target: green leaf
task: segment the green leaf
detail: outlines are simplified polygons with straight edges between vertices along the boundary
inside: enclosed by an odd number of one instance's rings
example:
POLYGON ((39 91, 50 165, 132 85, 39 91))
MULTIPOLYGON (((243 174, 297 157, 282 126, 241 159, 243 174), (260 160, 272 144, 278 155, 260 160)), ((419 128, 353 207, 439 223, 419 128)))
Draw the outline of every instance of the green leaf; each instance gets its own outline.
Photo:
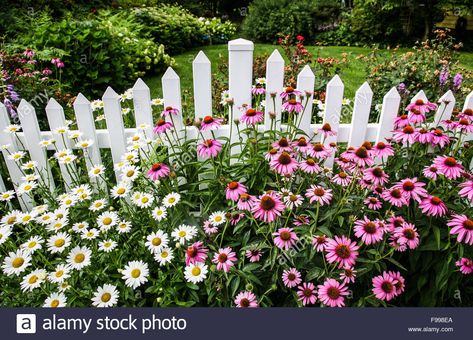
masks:
POLYGON ((397 261, 392 258, 386 258, 386 260, 387 260, 395 265, 405 271, 406 271, 408 270, 397 261))

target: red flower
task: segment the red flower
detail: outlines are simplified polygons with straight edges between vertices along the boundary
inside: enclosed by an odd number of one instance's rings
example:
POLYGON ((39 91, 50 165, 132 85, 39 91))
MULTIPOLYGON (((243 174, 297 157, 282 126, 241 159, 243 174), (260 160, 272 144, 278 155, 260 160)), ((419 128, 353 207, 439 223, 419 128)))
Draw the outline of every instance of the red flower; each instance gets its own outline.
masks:
POLYGON ((298 41, 303 41, 305 38, 301 35, 297 35, 296 38, 298 41))

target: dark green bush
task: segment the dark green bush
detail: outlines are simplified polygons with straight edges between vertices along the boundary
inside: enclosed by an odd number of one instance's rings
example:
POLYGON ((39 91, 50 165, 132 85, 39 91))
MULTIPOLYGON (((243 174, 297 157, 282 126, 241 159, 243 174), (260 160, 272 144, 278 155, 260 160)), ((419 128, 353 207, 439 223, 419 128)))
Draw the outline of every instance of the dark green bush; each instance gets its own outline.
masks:
POLYGON ((251 39, 264 42, 275 42, 279 33, 292 36, 301 35, 305 37, 307 41, 311 42, 315 38, 315 33, 323 28, 323 26, 332 24, 338 17, 340 13, 340 6, 338 2, 326 0, 303 0, 299 1, 281 0, 258 0, 252 2, 249 8, 249 14, 245 19, 243 23, 243 30, 245 35, 251 39))

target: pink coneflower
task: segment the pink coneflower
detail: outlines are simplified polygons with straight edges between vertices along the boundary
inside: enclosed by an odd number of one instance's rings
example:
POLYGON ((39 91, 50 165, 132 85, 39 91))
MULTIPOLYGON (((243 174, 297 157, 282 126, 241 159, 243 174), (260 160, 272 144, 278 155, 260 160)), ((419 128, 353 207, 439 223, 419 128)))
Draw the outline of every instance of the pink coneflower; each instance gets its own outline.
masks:
POLYGON ((253 263, 256 262, 260 261, 261 257, 262 257, 263 253, 261 250, 257 249, 252 249, 254 250, 248 250, 245 252, 245 256, 249 259, 249 261, 253 263))
POLYGON ((459 267, 461 272, 462 273, 466 275, 473 273, 473 262, 471 259, 465 258, 464 257, 459 260, 455 262, 455 265, 459 267))
POLYGON ((305 196, 309 199, 310 203, 317 202, 322 206, 326 204, 329 205, 332 198, 332 190, 321 187, 322 186, 311 185, 307 191, 306 192, 305 196))
POLYGON ((285 152, 283 151, 290 152, 292 151, 292 147, 290 142, 289 142, 287 138, 283 137, 277 141, 272 143, 272 147, 280 152, 285 152))
POLYGON ((195 243, 189 246, 186 251, 186 266, 190 265, 188 264, 204 263, 207 257, 207 254, 208 250, 205 246, 204 247, 202 242, 195 242, 195 243))
POLYGON ((470 133, 473 132, 473 126, 468 119, 463 118, 456 122, 454 128, 458 131, 466 132, 470 133))
POLYGON ((428 216, 445 216, 448 210, 445 204, 444 203, 439 197, 435 196, 428 196, 424 198, 423 198, 420 204, 419 203, 419 207, 422 211, 424 213, 428 216))
POLYGON ((217 270, 222 270, 227 273, 237 260, 236 253, 232 251, 232 248, 228 247, 226 248, 220 248, 216 254, 215 253, 213 260, 211 261, 217 265, 217 270))
POLYGON ((279 248, 284 250, 288 250, 293 247, 298 239, 299 239, 295 233, 294 233, 292 228, 279 228, 278 231, 273 233, 273 236, 275 236, 274 241, 275 245, 279 248))
POLYGON ((403 193, 400 189, 396 188, 390 188, 392 189, 388 189, 384 190, 381 196, 384 200, 397 207, 400 207, 408 204, 408 200, 406 194, 403 193))
POLYGON ((377 186, 381 186, 388 182, 389 176, 385 173, 383 169, 379 167, 374 167, 376 168, 369 168, 364 170, 363 174, 363 178, 366 180, 370 181, 373 185, 377 186))
POLYGON ((244 210, 249 211, 253 208, 254 204, 257 200, 255 197, 246 193, 242 193, 241 195, 240 193, 239 199, 237 203, 237 206, 239 210, 244 210))
POLYGON ((215 118, 211 116, 205 116, 202 121, 200 130, 203 131, 212 130, 216 129, 221 126, 222 122, 223 122, 223 118, 215 118))
POLYGON ((243 123, 249 125, 254 125, 264 120, 264 113, 256 110, 252 108, 249 108, 241 115, 240 120, 243 123))
POLYGON ((283 200, 287 208, 292 210, 293 209, 300 206, 303 202, 303 198, 301 195, 292 193, 283 197, 283 200))
POLYGON ((254 204, 252 208, 252 212, 254 213, 254 217, 267 223, 273 222, 277 217, 281 215, 281 213, 285 208, 284 204, 282 203, 280 199, 275 193, 271 192, 266 194, 261 195, 258 199, 256 199, 254 204))
POLYGON ((238 201, 241 194, 246 194, 247 190, 246 186, 238 182, 234 181, 231 181, 227 186, 225 191, 227 200, 238 201))
POLYGON ((367 245, 374 244, 382 240, 383 239, 384 229, 379 226, 377 222, 369 220, 365 215, 364 218, 356 221, 354 229, 356 237, 361 238, 363 242, 367 245))
POLYGON ((352 179, 353 178, 346 173, 342 171, 340 172, 334 176, 333 176, 331 180, 332 182, 342 186, 345 187, 349 185, 352 179))
POLYGON ((458 162, 455 158, 447 156, 438 156, 433 160, 433 165, 438 169, 438 173, 442 174, 446 177, 450 179, 455 179, 461 176, 462 171, 463 167, 460 162, 458 162))
POLYGON ((245 215, 244 213, 233 213, 235 214, 229 214, 232 215, 228 218, 230 219, 230 224, 234 226, 238 224, 239 222, 245 215))
POLYGON ((291 288, 295 287, 301 283, 302 282, 301 277, 301 273, 294 268, 289 268, 291 269, 285 270, 283 271, 282 278, 283 282, 286 287, 291 288))
POLYGON ((421 113, 427 113, 437 108, 437 105, 428 101, 425 101, 421 99, 417 99, 414 103, 410 103, 406 108, 407 111, 413 111, 415 110, 420 112, 421 113))
POLYGON ((416 228, 413 224, 405 222, 402 226, 395 229, 393 235, 397 240, 397 242, 401 245, 406 245, 411 249, 416 249, 419 244, 419 235, 416 228))
POLYGON ((364 200, 364 204, 368 206, 368 208, 374 210, 378 210, 382 207, 382 203, 378 198, 371 196, 369 197, 368 197, 364 200))
POLYGON ((410 110, 408 114, 408 120, 410 124, 415 124, 422 123, 426 121, 426 117, 424 113, 418 110, 414 109, 412 110, 410 110))
POLYGON ((379 142, 374 146, 373 151, 374 155, 378 157, 386 157, 394 155, 394 151, 391 145, 387 143, 381 142, 379 142))
POLYGON ((173 126, 174 125, 170 122, 165 121, 164 119, 161 119, 157 121, 156 125, 153 130, 154 133, 159 134, 164 133, 168 130, 170 130, 173 126))
POLYGON ((336 131, 333 131, 330 124, 328 123, 324 123, 322 127, 318 129, 318 133, 319 132, 325 137, 331 136, 335 136, 336 135, 336 131))
POLYGON ((176 108, 169 106, 167 106, 161 113, 161 117, 166 117, 172 114, 173 115, 177 115, 179 112, 180 111, 176 108))
POLYGON ((405 144, 410 143, 408 144, 413 144, 416 140, 416 132, 415 128, 410 125, 406 125, 402 130, 398 130, 394 131, 393 135, 393 139, 398 142, 401 142, 405 144))
POLYGON ((254 95, 261 95, 266 93, 266 91, 263 84, 258 83, 252 87, 251 93, 254 95))
POLYGON ((389 271, 388 274, 392 277, 394 281, 395 291, 395 295, 397 296, 401 294, 404 291, 405 287, 405 279, 401 276, 402 275, 398 272, 389 271))
POLYGON ((431 144, 434 146, 438 145, 441 148, 450 143, 450 138, 446 135, 445 135, 441 129, 435 129, 430 132, 431 134, 431 144))
POLYGON ((473 201, 473 181, 471 180, 467 180, 459 185, 460 188, 462 188, 459 192, 459 196, 463 197, 467 197, 470 201, 473 201))
POLYGON ((246 291, 242 291, 235 297, 234 304, 235 302, 237 308, 254 308, 258 307, 258 303, 256 297, 252 292, 246 291))
POLYGON ((322 252, 325 250, 329 240, 326 236, 327 235, 317 235, 319 236, 314 236, 312 239, 312 244, 314 249, 318 252, 322 252))
POLYGON ((407 114, 403 114, 405 115, 398 116, 395 118, 394 123, 395 128, 397 128, 397 129, 405 127, 407 125, 409 125, 409 121, 408 116, 407 114))
POLYGON ((302 136, 298 140, 293 142, 292 145, 297 151, 305 155, 307 154, 312 147, 313 146, 309 143, 308 143, 306 138, 302 136))
POLYGON ((403 226, 405 222, 404 218, 400 216, 393 216, 388 219, 388 223, 385 226, 387 230, 391 233, 393 233, 395 229, 403 226))
POLYGON ((373 287, 372 291, 378 299, 383 300, 389 301, 396 296, 396 292, 395 281, 393 277, 386 272, 383 272, 383 274, 375 277, 372 279, 373 287))
POLYGON ((212 158, 216 157, 222 149, 222 145, 219 141, 212 139, 208 139, 203 141, 197 146, 197 152, 199 157, 203 157, 212 158))
POLYGON ((303 93, 302 92, 298 90, 293 88, 294 87, 286 87, 284 91, 280 94, 280 97, 284 99, 288 98, 292 96, 299 96, 303 93))
POLYGON ((302 112, 304 108, 302 104, 296 100, 294 99, 290 99, 288 100, 282 104, 282 110, 290 113, 293 112, 298 113, 302 112))
POLYGON ((465 244, 473 245, 473 221, 471 220, 465 215, 454 214, 452 219, 446 224, 453 228, 449 231, 451 235, 457 235, 457 241, 467 243, 465 244))
POLYGON ((308 152, 308 155, 312 157, 320 159, 324 159, 330 156, 332 152, 332 150, 328 148, 324 145, 320 143, 314 143, 311 148, 308 152))
POLYGON ((310 304, 314 304, 317 300, 317 295, 316 297, 317 292, 314 284, 310 282, 308 283, 304 282, 301 286, 298 287, 297 295, 299 296, 299 301, 302 301, 303 306, 310 304))
POLYGON ((400 244, 397 237, 393 235, 391 235, 389 239, 390 241, 389 245, 395 250, 401 252, 403 252, 407 250, 407 245, 405 244, 400 244))
POLYGON ((155 163, 147 173, 147 177, 155 181, 161 178, 166 177, 169 175, 170 171, 169 167, 166 165, 162 163, 155 163))
POLYGON ((469 108, 468 108, 461 112, 459 113, 458 117, 461 118, 465 118, 472 122, 473 118, 473 109, 469 108))
POLYGON ((318 285, 318 296, 320 301, 325 305, 331 307, 344 307, 344 296, 349 295, 348 289, 345 285, 340 283, 334 279, 327 279, 323 285, 318 285))
POLYGON ((433 138, 432 134, 428 130, 424 128, 419 128, 421 129, 417 129, 415 133, 415 140, 420 143, 423 144, 427 144, 432 142, 433 138))
POLYGON ((426 166, 423 170, 423 175, 427 178, 434 180, 436 180, 438 176, 438 171, 437 167, 433 166, 426 166))
POLYGON ((309 225, 310 221, 308 217, 309 216, 303 215, 296 215, 293 220, 293 224, 296 226, 300 226, 309 225))
POLYGON ((453 130, 455 128, 456 124, 457 123, 449 119, 445 120, 442 120, 441 122, 443 125, 444 126, 449 130, 453 130))
POLYGON ((366 167, 371 166, 374 164, 374 160, 372 158, 370 154, 371 152, 364 146, 362 146, 358 148, 350 155, 352 161, 356 163, 359 167, 366 167))
POLYGON ((359 248, 353 240, 353 242, 345 236, 340 237, 337 236, 333 239, 329 239, 325 249, 327 253, 326 256, 326 260, 330 263, 336 262, 339 263, 339 268, 348 267, 352 267, 355 263, 358 256, 358 250, 359 248))
POLYGON ((354 283, 356 278, 356 273, 358 272, 351 267, 345 267, 340 274, 340 278, 343 282, 343 283, 347 284, 351 282, 354 283))
POLYGON ((209 222, 208 220, 203 223, 203 228, 204 232, 208 235, 212 235, 217 233, 218 231, 218 227, 213 225, 210 221, 209 222))
POLYGON ((270 149, 265 155, 265 159, 268 161, 270 161, 278 158, 279 156, 279 154, 278 149, 274 148, 270 149))
POLYGON ((407 200, 413 199, 420 203, 422 197, 428 196, 427 190, 424 189, 425 183, 417 181, 417 178, 406 178, 396 183, 392 188, 400 190, 402 194, 406 196, 407 200))
POLYGON ((300 168, 303 172, 311 174, 316 173, 317 173, 321 170, 320 166, 316 163, 314 159, 310 158, 309 158, 300 163, 300 168))
POLYGON ((282 175, 289 176, 287 175, 292 175, 297 168, 298 168, 299 164, 289 153, 284 151, 277 158, 273 159, 270 163, 270 168, 282 175))

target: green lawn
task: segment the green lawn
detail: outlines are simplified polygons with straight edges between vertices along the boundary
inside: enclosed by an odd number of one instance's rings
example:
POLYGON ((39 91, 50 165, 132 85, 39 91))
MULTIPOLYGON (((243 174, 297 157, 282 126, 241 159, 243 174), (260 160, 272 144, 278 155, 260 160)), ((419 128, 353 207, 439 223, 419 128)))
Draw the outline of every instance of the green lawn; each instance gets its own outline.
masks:
MULTIPOLYGON (((362 61, 355 59, 361 54, 366 54, 370 52, 371 48, 353 47, 347 47, 331 46, 327 47, 305 46, 314 56, 341 58, 343 52, 348 54, 348 62, 341 68, 341 77, 345 85, 345 95, 348 97, 353 97, 356 90, 365 81, 365 67, 362 61)), ((221 55, 227 58, 228 54, 227 45, 215 45, 211 46, 206 46, 175 56, 176 64, 174 68, 181 78, 181 90, 186 89, 192 91, 192 60, 199 51, 203 50, 212 63, 212 74, 216 71, 217 64, 221 55)), ((150 86, 153 97, 162 97, 161 84, 161 75, 145 79, 146 83, 150 86)), ((277 46, 269 44, 255 44, 255 55, 270 54, 277 46)), ((461 65, 473 71, 473 53, 462 53, 460 59, 461 65)), ((405 52, 408 49, 404 49, 399 52, 405 52)), ((283 54, 281 48, 278 50, 283 54)))

